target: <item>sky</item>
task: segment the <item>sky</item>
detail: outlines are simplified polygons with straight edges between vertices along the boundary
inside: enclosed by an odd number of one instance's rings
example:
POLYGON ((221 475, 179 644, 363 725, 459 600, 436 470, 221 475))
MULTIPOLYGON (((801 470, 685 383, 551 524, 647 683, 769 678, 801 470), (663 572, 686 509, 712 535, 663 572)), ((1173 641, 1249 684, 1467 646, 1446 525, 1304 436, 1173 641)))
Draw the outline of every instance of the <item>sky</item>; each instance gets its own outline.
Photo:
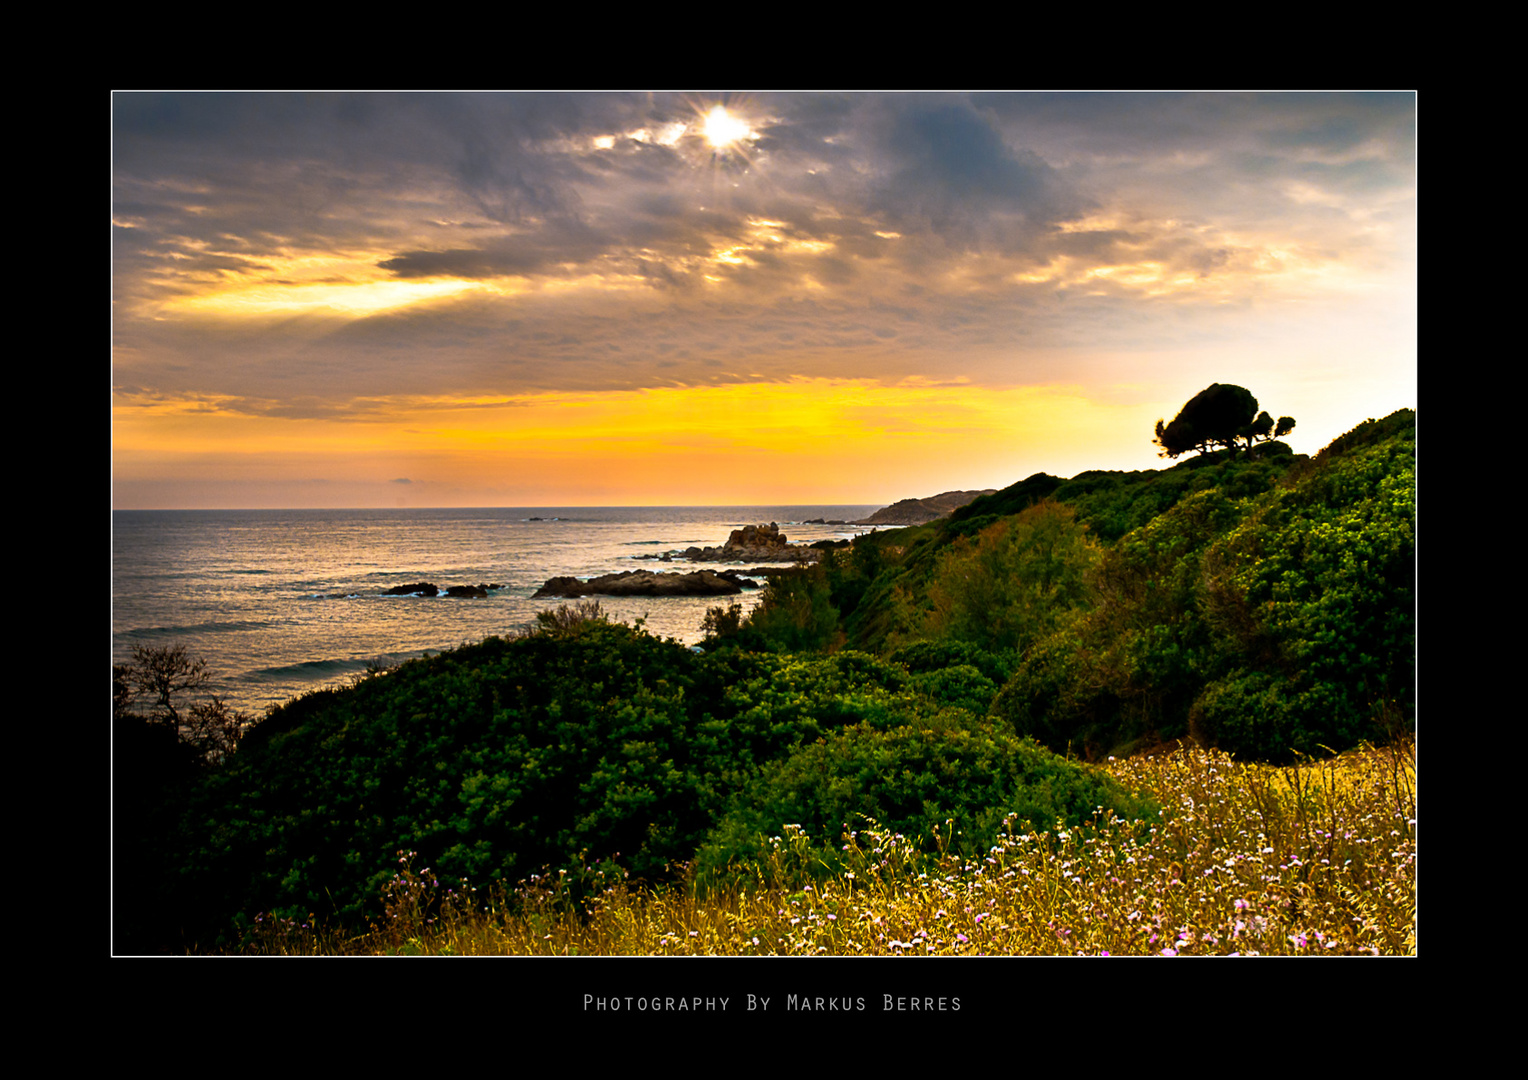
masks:
POLYGON ((1416 103, 1415 93, 116 93, 112 95, 112 483, 115 508, 215 508, 880 504, 957 489, 1000 488, 1038 472, 1162 468, 1153 428, 1212 382, 1245 385, 1272 416, 1294 416, 1293 449, 1311 455, 1357 423, 1417 404, 1416 103))

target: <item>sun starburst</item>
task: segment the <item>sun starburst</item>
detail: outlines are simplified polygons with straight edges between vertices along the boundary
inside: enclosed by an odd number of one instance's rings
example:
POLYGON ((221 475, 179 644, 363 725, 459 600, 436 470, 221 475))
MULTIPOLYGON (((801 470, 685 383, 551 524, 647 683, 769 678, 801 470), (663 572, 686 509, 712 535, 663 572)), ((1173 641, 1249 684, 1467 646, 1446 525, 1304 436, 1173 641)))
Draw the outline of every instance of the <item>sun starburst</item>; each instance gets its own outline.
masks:
POLYGON ((735 113, 729 112, 723 104, 717 104, 705 114, 702 124, 702 130, 705 137, 715 149, 724 149, 736 143, 758 137, 757 133, 752 130, 747 122, 735 113))

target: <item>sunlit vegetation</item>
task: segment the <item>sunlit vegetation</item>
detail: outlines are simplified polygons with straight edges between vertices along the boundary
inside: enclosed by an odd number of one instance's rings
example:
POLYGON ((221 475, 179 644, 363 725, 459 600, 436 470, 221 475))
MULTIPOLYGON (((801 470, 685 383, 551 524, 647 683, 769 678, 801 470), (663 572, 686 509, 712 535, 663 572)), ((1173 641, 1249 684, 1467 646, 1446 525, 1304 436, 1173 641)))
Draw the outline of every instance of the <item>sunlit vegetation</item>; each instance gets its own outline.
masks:
POLYGON ((823 861, 820 841, 794 824, 767 838, 745 879, 723 888, 701 886, 692 870, 670 886, 650 888, 581 866, 482 892, 412 865, 417 859, 402 851, 383 891, 386 909, 365 932, 347 936, 311 919, 259 917, 238 943, 244 952, 277 954, 434 955, 1153 955, 1415 955, 1415 755, 1409 742, 1319 761, 1280 767, 1238 764, 1224 754, 1192 749, 1108 764, 1110 776, 1161 803, 1159 812, 1135 819, 1101 811, 1081 824, 1021 830, 1005 819, 987 849, 967 856, 953 850, 954 822, 912 838, 866 820, 837 839, 831 866, 823 861))

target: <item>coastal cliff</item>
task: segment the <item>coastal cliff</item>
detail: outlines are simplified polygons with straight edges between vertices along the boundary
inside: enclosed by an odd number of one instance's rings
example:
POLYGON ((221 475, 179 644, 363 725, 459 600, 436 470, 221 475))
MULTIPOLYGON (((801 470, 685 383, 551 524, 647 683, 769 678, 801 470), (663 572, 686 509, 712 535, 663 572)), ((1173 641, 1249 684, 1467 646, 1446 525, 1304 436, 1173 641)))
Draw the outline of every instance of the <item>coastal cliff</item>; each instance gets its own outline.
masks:
POLYGON ((877 511, 869 517, 853 523, 859 525, 902 525, 909 526, 925 524, 944 516, 984 495, 993 494, 997 489, 967 491, 952 491, 921 499, 911 498, 903 500, 877 511))

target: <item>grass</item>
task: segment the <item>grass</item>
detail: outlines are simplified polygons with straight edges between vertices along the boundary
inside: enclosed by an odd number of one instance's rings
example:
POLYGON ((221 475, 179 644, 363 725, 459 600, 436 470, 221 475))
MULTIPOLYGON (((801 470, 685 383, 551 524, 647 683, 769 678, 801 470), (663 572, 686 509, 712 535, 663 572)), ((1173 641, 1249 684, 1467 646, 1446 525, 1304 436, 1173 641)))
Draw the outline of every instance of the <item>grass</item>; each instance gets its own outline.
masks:
POLYGON ((867 821, 841 838, 843 866, 833 875, 813 863, 812 842, 793 826, 771 841, 771 855, 746 873, 747 883, 709 892, 690 876, 657 891, 593 873, 544 875, 483 897, 464 881, 442 883, 405 853, 385 893, 385 916, 362 935, 333 934, 313 924, 260 921, 242 943, 244 953, 384 955, 1416 955, 1416 762, 1413 742, 1284 767, 1239 764, 1223 754, 1192 748, 1109 763, 1124 785, 1153 795, 1164 808, 1156 820, 1126 820, 1101 813, 1083 827, 1020 832, 1009 826, 981 859, 965 860, 946 853, 950 836, 903 837, 867 821))

